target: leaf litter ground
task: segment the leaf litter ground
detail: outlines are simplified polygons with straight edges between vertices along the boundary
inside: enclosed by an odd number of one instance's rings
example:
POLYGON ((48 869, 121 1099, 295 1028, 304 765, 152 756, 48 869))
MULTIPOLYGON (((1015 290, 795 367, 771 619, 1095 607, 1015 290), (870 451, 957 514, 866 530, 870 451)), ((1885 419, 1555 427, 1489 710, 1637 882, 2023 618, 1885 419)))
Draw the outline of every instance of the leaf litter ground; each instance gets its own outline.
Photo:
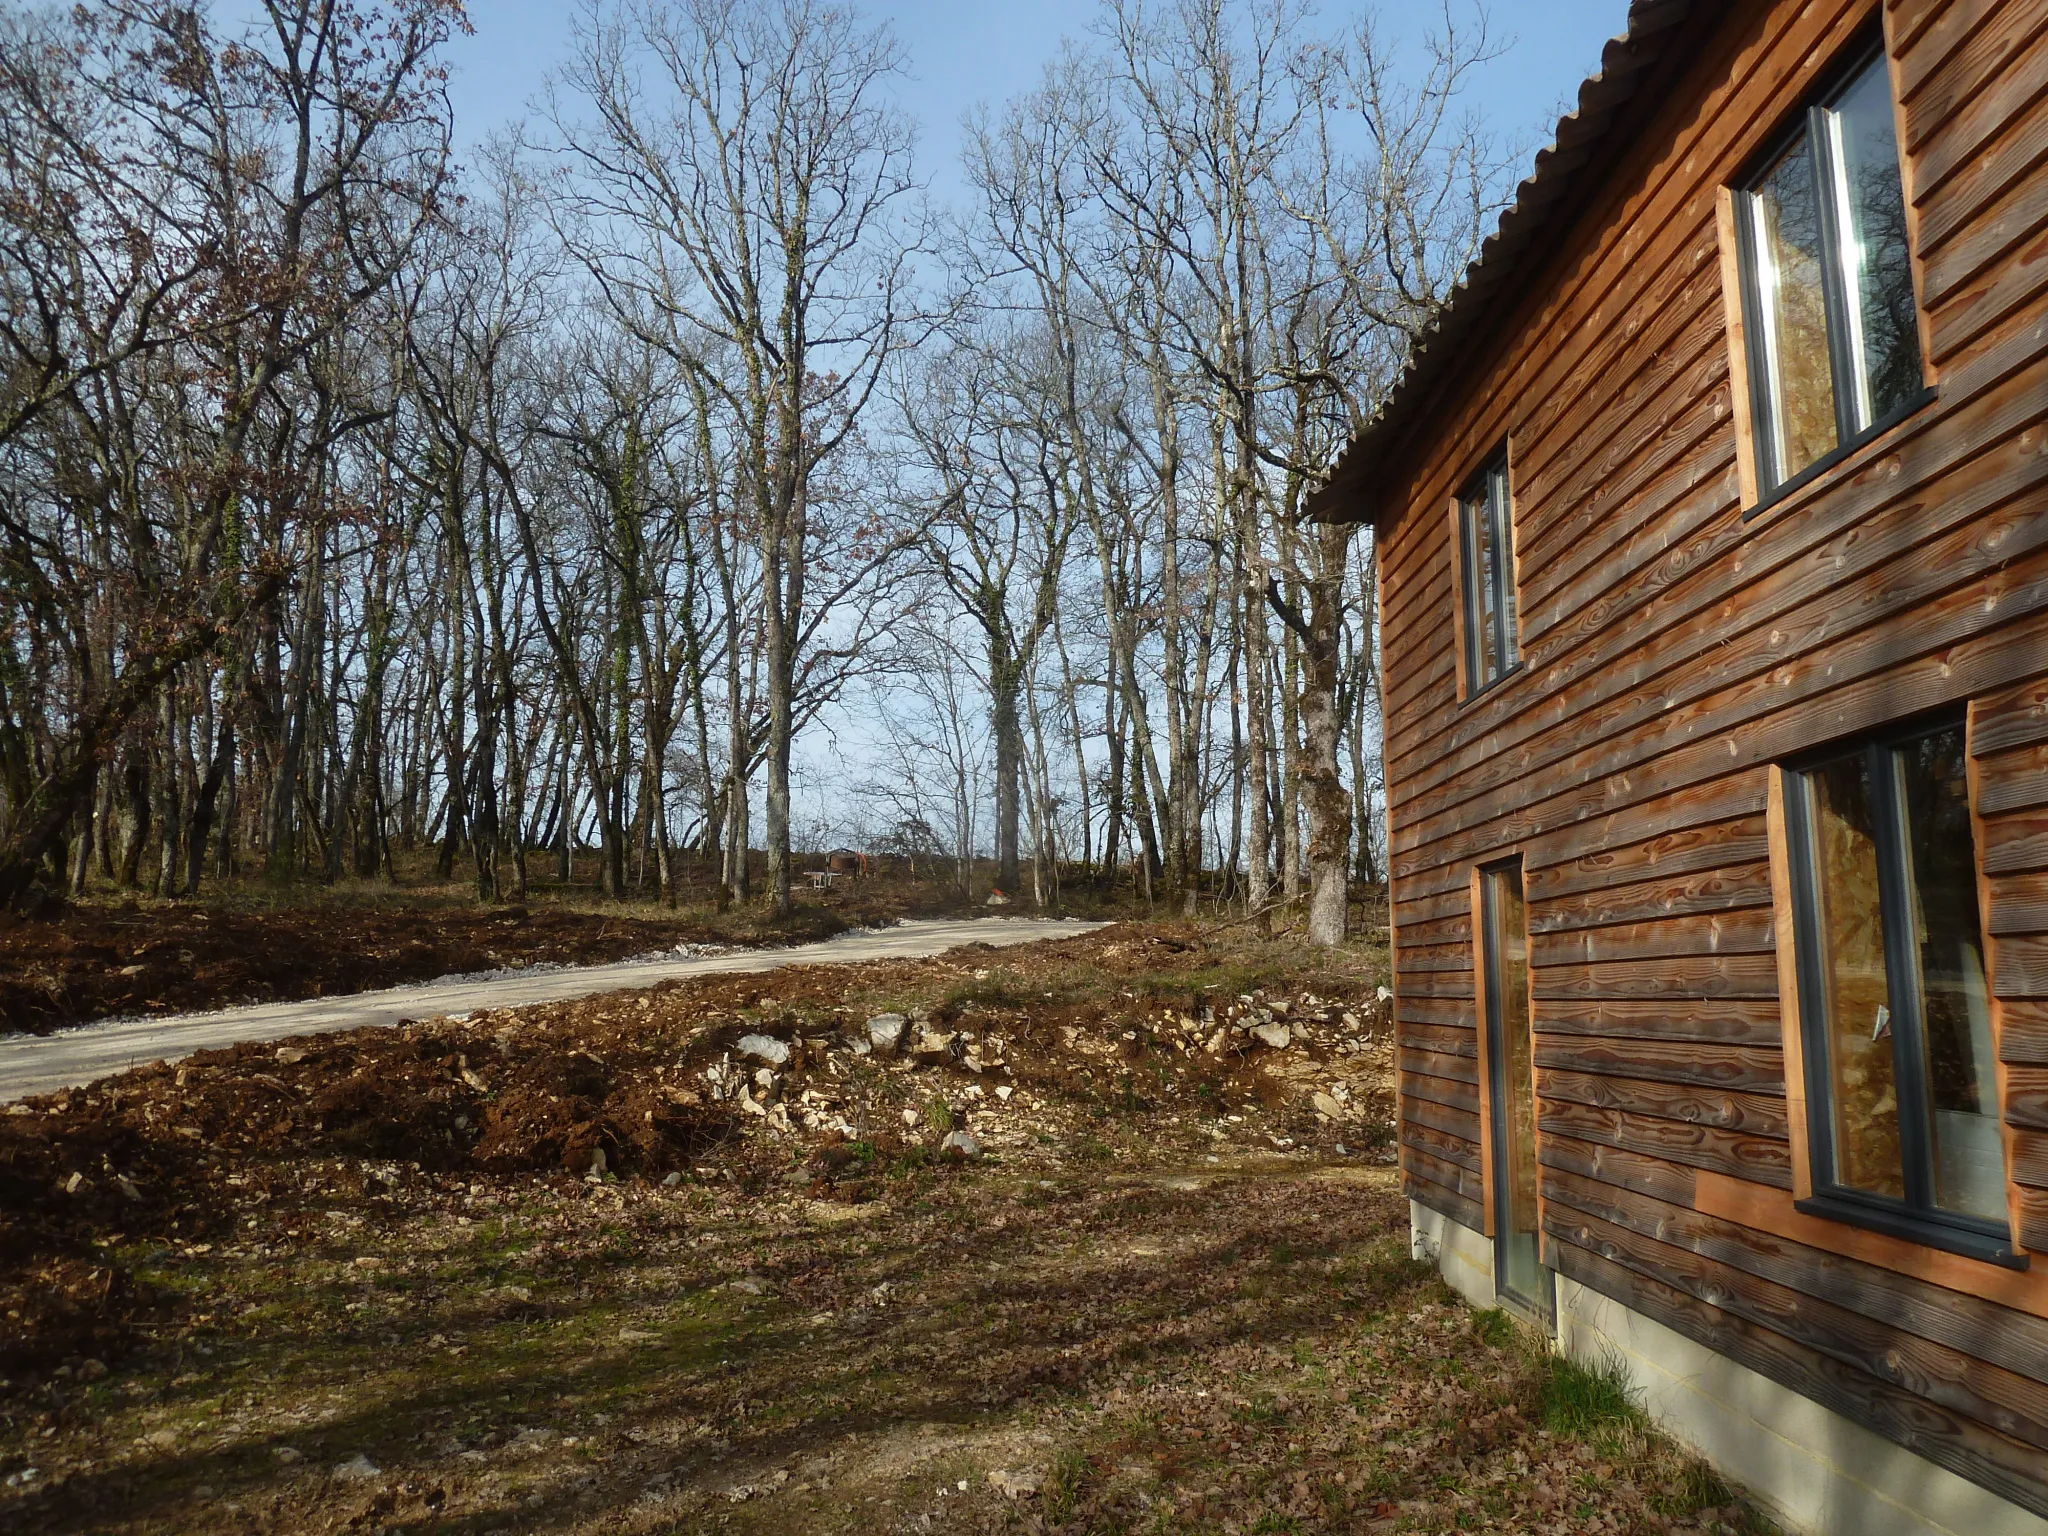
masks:
POLYGON ((25 1531, 596 1532, 1751 1532, 1765 1527, 1703 1468, 1649 1430, 1610 1376, 1558 1363, 1498 1314, 1472 1314, 1406 1252, 1406 1209, 1392 1165, 1390 1054, 1371 947, 1339 956, 1179 926, 1125 926, 1028 950, 685 982, 645 993, 212 1054, 40 1101, 0 1120, 0 1299, 8 1313, 0 1413, 0 1527, 25 1531), (883 1012, 907 1015, 901 1053, 860 1049, 883 1012), (782 1064, 737 1049, 751 1035, 787 1048, 782 1064), (973 1159, 936 1153, 956 1130, 981 1145, 973 1159))

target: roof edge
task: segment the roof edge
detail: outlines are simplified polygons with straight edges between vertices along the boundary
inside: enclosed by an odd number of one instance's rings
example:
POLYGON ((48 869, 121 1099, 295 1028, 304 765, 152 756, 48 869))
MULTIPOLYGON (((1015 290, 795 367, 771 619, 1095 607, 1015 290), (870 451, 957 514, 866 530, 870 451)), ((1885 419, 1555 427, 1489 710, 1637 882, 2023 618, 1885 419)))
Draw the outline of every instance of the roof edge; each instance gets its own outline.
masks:
POLYGON ((1518 258, 1526 256, 1539 239, 1576 220, 1587 196, 1604 182, 1591 173, 1623 107, 1635 98, 1643 76, 1665 57, 1674 31, 1700 8, 1694 0, 1631 0, 1626 31, 1604 45, 1600 70, 1581 84, 1577 109, 1559 120, 1552 143, 1536 154, 1533 168, 1456 287, 1414 345, 1398 379, 1366 423, 1353 434, 1303 508, 1308 522, 1379 525, 1386 512, 1371 494, 1368 484, 1432 395, 1481 339, 1479 323, 1493 311, 1518 258))

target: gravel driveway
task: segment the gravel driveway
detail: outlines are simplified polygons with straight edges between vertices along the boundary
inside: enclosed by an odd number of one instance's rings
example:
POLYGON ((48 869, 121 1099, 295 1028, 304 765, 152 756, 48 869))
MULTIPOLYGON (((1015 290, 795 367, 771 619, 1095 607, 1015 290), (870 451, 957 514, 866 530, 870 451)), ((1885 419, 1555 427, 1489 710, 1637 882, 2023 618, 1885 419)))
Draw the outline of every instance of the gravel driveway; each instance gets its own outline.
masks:
POLYGON ((46 1036, 0 1038, 0 1103, 74 1087, 147 1062, 178 1059, 203 1049, 370 1026, 390 1026, 411 1019, 573 999, 607 991, 644 988, 666 980, 711 974, 765 971, 790 966, 928 957, 967 943, 1006 946, 1085 934, 1106 924, 1072 919, 986 919, 907 920, 890 928, 855 930, 822 942, 773 950, 741 950, 719 955, 662 957, 603 965, 454 979, 344 996, 241 1007, 208 1013, 99 1023, 46 1036))

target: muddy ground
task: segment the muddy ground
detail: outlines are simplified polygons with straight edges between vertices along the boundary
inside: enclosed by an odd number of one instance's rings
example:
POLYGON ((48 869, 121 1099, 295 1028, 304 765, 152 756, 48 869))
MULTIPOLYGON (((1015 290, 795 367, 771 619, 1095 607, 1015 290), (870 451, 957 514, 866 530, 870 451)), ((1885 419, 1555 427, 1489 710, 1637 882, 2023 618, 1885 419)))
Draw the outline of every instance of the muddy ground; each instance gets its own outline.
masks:
POLYGON ((1020 950, 678 983, 648 992, 211 1054, 42 1100, 0 1118, 0 1527, 27 1532, 1330 1531, 1698 1532, 1761 1529, 1703 1469, 1651 1434, 1612 1382, 1559 1365, 1498 1315, 1473 1316, 1408 1256, 1392 1148, 1392 1052, 1370 947, 1339 956, 1193 929, 1124 927, 1020 950))
POLYGON ((812 942, 861 925, 924 913, 934 905, 918 892, 889 891, 829 894, 809 901, 780 923, 754 912, 665 914, 647 905, 616 913, 550 904, 491 906, 397 894, 378 902, 332 901, 281 909, 155 902, 91 903, 32 918, 0 912, 0 1033, 47 1031, 100 1018, 164 1014, 352 993, 458 974, 535 966, 608 963, 686 945, 753 947, 812 942))

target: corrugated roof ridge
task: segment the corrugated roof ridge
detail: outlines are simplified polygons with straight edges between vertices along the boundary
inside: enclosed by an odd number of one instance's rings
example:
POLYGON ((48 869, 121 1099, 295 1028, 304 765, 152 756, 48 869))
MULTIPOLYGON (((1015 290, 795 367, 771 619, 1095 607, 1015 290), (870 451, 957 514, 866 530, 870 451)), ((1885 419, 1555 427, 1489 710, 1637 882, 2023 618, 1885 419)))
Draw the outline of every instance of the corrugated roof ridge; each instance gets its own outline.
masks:
POLYGON ((1661 57, 1660 38, 1688 18, 1696 0, 1631 0, 1626 31, 1604 44, 1600 70, 1581 83, 1577 108, 1559 119, 1552 143, 1537 152, 1531 173, 1518 184, 1515 197, 1411 352, 1401 374, 1370 419, 1352 437, 1308 502, 1309 515, 1317 518, 1332 510, 1327 501, 1346 490, 1370 465, 1371 443, 1391 424, 1398 426, 1407 402, 1433 381, 1433 370, 1451 365, 1431 359, 1455 357, 1485 298, 1508 276, 1511 262, 1549 222, 1549 209, 1572 190, 1575 177, 1608 133, 1615 111, 1634 96, 1639 77, 1661 57))

